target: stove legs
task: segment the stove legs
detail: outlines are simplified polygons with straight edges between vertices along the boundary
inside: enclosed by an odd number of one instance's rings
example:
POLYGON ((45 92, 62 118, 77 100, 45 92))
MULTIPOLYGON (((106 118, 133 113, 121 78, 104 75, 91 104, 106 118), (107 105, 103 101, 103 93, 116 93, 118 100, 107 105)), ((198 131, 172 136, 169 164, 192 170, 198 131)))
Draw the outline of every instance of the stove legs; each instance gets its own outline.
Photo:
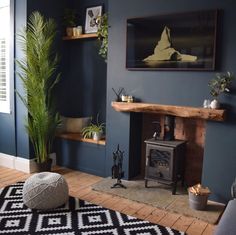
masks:
POLYGON ((145 188, 149 187, 148 186, 148 180, 145 179, 145 188))
POLYGON ((172 195, 175 195, 176 194, 177 182, 174 182, 172 186, 172 195))
MULTIPOLYGON (((176 181, 171 184, 172 188, 172 195, 175 195, 176 194, 177 186, 177 181, 176 181)), ((148 179, 145 179, 145 188, 148 188, 148 179)), ((183 180, 181 183, 183 184, 183 180)))

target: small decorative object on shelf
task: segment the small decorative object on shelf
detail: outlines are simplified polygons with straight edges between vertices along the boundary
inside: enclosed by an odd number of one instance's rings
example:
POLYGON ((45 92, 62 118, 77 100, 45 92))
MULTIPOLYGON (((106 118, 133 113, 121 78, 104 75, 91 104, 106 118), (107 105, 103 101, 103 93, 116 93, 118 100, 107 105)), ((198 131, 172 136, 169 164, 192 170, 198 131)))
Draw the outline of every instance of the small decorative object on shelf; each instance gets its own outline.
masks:
POLYGON ((133 96, 128 96, 127 102, 130 103, 134 102, 133 101, 133 96))
POLYGON ((210 104, 210 108, 215 109, 219 109, 220 107, 220 103, 217 99, 213 99, 210 104))
POLYGON ((120 102, 121 100, 121 94, 124 89, 125 88, 119 88, 117 92, 113 87, 112 89, 116 96, 116 102, 120 102))
POLYGON ((75 35, 73 36, 80 36, 82 33, 82 26, 77 26, 75 31, 75 35))
POLYGON ((122 94, 121 97, 122 102, 127 102, 128 98, 128 95, 126 95, 122 94))
POLYGON ((111 171, 112 169, 112 177, 113 179, 117 179, 117 181, 111 188, 121 187, 122 188, 126 188, 126 186, 122 184, 121 177, 122 179, 124 175, 124 171, 122 169, 123 159, 124 151, 121 151, 119 148, 119 144, 117 145, 117 149, 114 153, 113 151, 113 165, 111 171))
POLYGON ((134 102, 134 100, 133 96, 127 95, 122 94, 121 96, 121 100, 122 102, 126 102, 130 103, 134 102))
POLYGON ((98 118, 99 115, 97 115, 97 118, 96 123, 93 123, 91 119, 91 121, 90 124, 82 129, 82 134, 84 138, 91 138, 96 141, 99 141, 102 137, 105 126, 105 123, 99 123, 98 118))
POLYGON ((205 99, 203 103, 203 108, 212 108, 210 107, 211 101, 209 99, 205 99))
POLYGON ((228 72, 224 74, 223 73, 221 74, 217 73, 216 76, 216 78, 211 80, 208 84, 210 88, 210 93, 214 98, 210 105, 210 106, 212 109, 216 109, 220 108, 220 104, 218 100, 219 95, 225 92, 230 92, 230 90, 229 88, 231 84, 234 79, 234 75, 232 73, 228 72))

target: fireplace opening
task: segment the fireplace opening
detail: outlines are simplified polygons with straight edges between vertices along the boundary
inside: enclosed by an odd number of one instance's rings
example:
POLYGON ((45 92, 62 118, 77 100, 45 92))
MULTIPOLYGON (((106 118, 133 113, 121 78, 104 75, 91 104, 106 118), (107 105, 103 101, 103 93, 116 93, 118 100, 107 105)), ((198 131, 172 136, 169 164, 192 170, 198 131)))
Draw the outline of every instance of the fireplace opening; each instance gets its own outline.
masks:
MULTIPOLYGON (((181 140, 186 142, 185 151, 185 159, 183 164, 184 168, 183 179, 186 186, 191 186, 197 183, 201 182, 202 171, 204 150, 205 138, 205 121, 201 119, 175 117, 174 122, 174 140, 181 140)), ((145 178, 146 156, 146 145, 145 140, 153 138, 154 133, 158 130, 161 139, 164 139, 166 133, 164 132, 166 123, 165 115, 154 114, 148 113, 143 113, 140 115, 134 115, 131 119, 131 131, 132 135, 130 144, 132 145, 132 140, 136 138, 141 136, 141 140, 134 142, 136 143, 133 148, 134 150, 129 161, 132 168, 140 168, 132 171, 134 172, 139 172, 139 178, 145 178), (137 123, 137 119, 139 119, 138 123, 142 126, 138 136, 137 123), (139 161, 136 157, 140 155, 137 151, 141 151, 141 154, 139 161), (137 148, 137 143, 140 143, 141 148, 137 148), (157 123, 159 123, 161 128, 156 128, 158 127, 157 123)), ((162 164, 160 161, 160 167, 165 167, 165 164, 163 160, 162 164)), ((155 164, 156 160, 154 160, 152 164, 155 164)), ((133 176, 137 176, 137 174, 133 174, 133 176)))

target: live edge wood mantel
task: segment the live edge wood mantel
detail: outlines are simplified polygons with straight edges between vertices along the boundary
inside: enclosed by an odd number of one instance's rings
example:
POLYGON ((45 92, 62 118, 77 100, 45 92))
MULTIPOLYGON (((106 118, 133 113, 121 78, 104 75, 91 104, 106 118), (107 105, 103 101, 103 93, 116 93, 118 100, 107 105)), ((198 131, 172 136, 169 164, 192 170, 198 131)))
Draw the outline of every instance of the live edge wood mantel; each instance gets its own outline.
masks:
POLYGON ((218 121, 224 121, 225 119, 226 114, 226 110, 220 109, 211 109, 194 107, 182 106, 164 105, 160 104, 142 103, 136 103, 116 102, 112 102, 111 104, 114 109, 119 112, 132 112, 151 113, 155 113, 160 114, 169 115, 186 118, 194 118, 207 120, 218 121))

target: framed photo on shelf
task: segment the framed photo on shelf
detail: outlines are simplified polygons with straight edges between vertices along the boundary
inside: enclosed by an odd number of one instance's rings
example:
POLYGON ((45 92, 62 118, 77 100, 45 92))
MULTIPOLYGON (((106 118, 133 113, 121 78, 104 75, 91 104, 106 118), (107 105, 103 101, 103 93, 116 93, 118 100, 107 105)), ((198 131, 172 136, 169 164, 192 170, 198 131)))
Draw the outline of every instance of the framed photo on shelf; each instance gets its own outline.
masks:
POLYGON ((86 13, 85 26, 85 33, 96 33, 98 31, 97 18, 101 16, 102 14, 102 6, 93 6, 95 7, 90 7, 86 9, 86 13))
POLYGON ((205 11, 200 11, 180 13, 165 15, 161 15, 139 18, 127 19, 127 38, 126 61, 126 68, 130 70, 187 70, 210 71, 215 70, 217 18, 217 10, 203 10, 205 11))

